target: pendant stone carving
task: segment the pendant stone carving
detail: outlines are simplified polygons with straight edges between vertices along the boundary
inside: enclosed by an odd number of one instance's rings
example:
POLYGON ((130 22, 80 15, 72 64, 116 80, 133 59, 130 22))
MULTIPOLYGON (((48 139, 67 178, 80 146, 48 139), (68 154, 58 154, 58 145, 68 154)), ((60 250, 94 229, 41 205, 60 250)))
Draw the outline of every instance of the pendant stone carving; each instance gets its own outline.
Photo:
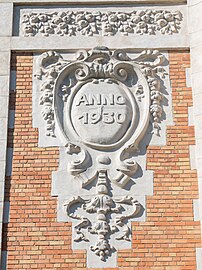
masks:
MULTIPOLYGON (((160 52, 148 50, 141 53, 135 59, 131 59, 124 51, 119 50, 111 51, 105 47, 97 47, 90 51, 77 51, 75 61, 64 60, 61 55, 55 52, 47 52, 38 57, 37 64, 39 68, 35 75, 37 80, 41 81, 40 87, 41 93, 40 99, 41 115, 44 119, 47 138, 55 137, 58 133, 63 145, 60 149, 60 165, 58 171, 53 173, 53 179, 52 196, 58 196, 58 221, 73 221, 73 237, 72 244, 74 249, 87 249, 87 267, 111 267, 116 266, 117 249, 130 248, 131 234, 131 221, 145 220, 145 195, 139 195, 136 186, 140 172, 144 170, 145 160, 140 157, 142 149, 146 152, 146 146, 140 146, 148 129, 149 121, 153 123, 153 132, 160 137, 160 125, 163 109, 162 105, 163 95, 161 91, 162 81, 166 74, 164 67, 165 57, 160 52)), ((144 172, 145 181, 152 176, 144 172)))
POLYGON ((79 196, 72 199, 64 203, 64 207, 67 214, 70 218, 76 219, 80 221, 74 228, 75 228, 76 237, 73 240, 77 242, 82 241, 89 241, 85 234, 84 230, 88 230, 88 233, 93 234, 97 234, 97 242, 89 247, 103 262, 114 251, 114 247, 111 247, 108 240, 110 236, 116 232, 120 232, 116 239, 117 240, 123 240, 130 241, 130 229, 127 224, 128 220, 135 217, 140 213, 142 209, 142 205, 136 200, 132 197, 126 196, 119 199, 114 199, 110 194, 110 187, 107 175, 107 169, 100 169, 97 173, 96 195, 91 199, 87 200, 83 199, 79 196), (96 214, 96 220, 94 224, 86 217, 74 214, 71 208, 79 203, 87 214, 88 213, 96 214), (110 214, 114 213, 117 214, 114 224, 110 226, 110 214), (123 210, 127 213, 126 215, 122 214, 123 210), (130 212, 127 208, 131 208, 130 212))

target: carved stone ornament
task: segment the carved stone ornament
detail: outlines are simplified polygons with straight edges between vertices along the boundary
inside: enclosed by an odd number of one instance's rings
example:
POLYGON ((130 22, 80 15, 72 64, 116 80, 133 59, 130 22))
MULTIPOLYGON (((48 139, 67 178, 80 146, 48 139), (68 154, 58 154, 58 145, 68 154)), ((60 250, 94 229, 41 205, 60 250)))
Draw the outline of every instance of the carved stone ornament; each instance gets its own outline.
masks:
POLYGON ((180 11, 160 10, 147 9, 145 10, 140 10, 129 12, 116 12, 110 11, 106 12, 94 11, 96 12, 83 11, 35 12, 25 13, 21 19, 22 33, 25 36, 34 36, 38 34, 41 34, 45 36, 49 36, 54 34, 62 36, 66 35, 69 36, 73 36, 79 34, 87 36, 99 35, 108 36, 113 36, 119 33, 126 35, 132 34, 141 35, 145 34, 154 35, 158 33, 171 35, 179 32, 181 28, 181 24, 183 17, 182 13, 180 11))
POLYGON ((139 144, 143 138, 148 128, 150 120, 153 125, 153 131, 159 136, 161 117, 163 109, 161 102, 164 96, 161 92, 162 80, 166 73, 163 67, 166 58, 158 51, 145 50, 133 60, 123 51, 119 50, 111 51, 105 47, 98 47, 88 51, 83 50, 76 53, 76 60, 70 61, 64 60, 61 55, 53 51, 45 52, 38 58, 37 65, 39 69, 35 75, 41 82, 41 93, 40 102, 42 110, 42 115, 46 124, 46 136, 55 136, 55 127, 57 126, 64 144, 65 152, 62 162, 65 166, 53 175, 53 179, 57 175, 56 183, 57 187, 53 195, 57 195, 59 200, 59 221, 61 215, 68 220, 73 222, 73 247, 87 249, 87 255, 92 253, 104 264, 100 264, 95 260, 87 265, 94 267, 98 266, 107 267, 107 262, 118 248, 124 248, 124 243, 131 241, 130 221, 134 221, 143 215, 144 207, 130 191, 130 182, 141 166, 137 160, 139 152, 139 144))

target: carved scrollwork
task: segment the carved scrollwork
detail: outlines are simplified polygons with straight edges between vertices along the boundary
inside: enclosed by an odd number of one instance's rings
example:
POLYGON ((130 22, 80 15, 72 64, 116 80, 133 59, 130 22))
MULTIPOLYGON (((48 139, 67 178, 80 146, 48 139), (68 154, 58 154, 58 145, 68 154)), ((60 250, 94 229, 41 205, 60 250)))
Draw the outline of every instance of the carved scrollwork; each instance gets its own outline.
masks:
POLYGON ((127 159, 120 163, 120 164, 117 169, 118 175, 118 176, 113 178, 112 181, 117 185, 123 188, 129 182, 131 178, 136 172, 138 168, 138 163, 136 162, 134 158, 130 158, 132 159, 127 159))
MULTIPOLYGON (((135 59, 130 59, 125 52, 118 50, 114 52, 112 56, 110 51, 103 47, 99 48, 96 48, 89 52, 80 51, 75 55, 79 62, 75 61, 73 77, 69 76, 69 82, 61 86, 60 94, 65 102, 70 95, 71 90, 76 83, 75 81, 85 81, 89 79, 93 79, 93 83, 99 83, 98 79, 106 79, 108 83, 116 83, 116 81, 124 83, 126 80, 134 85, 134 89, 137 88, 136 93, 140 102, 145 95, 142 85, 138 84, 133 83, 134 75, 133 65, 135 64, 140 67, 148 83, 150 89, 151 101, 150 112, 154 120, 153 127, 156 134, 159 135, 160 126, 159 125, 162 113, 162 109, 161 102, 163 98, 160 88, 160 82, 156 75, 158 74, 165 78, 166 72, 162 66, 165 61, 165 57, 156 50, 154 51, 150 50, 144 51, 135 59), (109 59, 116 59, 120 62, 114 62, 109 59)), ((43 107, 43 117, 47 124, 47 136, 55 136, 55 120, 53 104, 53 89, 59 73, 65 66, 68 66, 69 62, 63 60, 61 56, 55 52, 46 52, 38 59, 39 71, 35 76, 40 80, 44 75, 47 79, 41 86, 42 96, 41 94, 40 103, 43 107)))
POLYGON ((127 191, 137 172, 142 170, 138 158, 138 146, 148 129, 149 120, 153 126, 153 132, 160 136, 160 128, 163 109, 162 103, 163 97, 162 89, 163 79, 166 75, 164 67, 166 59, 158 50, 146 50, 133 59, 124 51, 120 50, 111 51, 105 47, 97 47, 89 51, 81 50, 76 53, 76 60, 67 61, 55 52, 44 53, 38 60, 39 70, 36 75, 37 79, 41 81, 40 88, 41 92, 40 103, 42 110, 42 115, 46 123, 47 136, 55 136, 55 125, 59 134, 63 138, 65 151, 69 158, 64 170, 75 185, 79 185, 79 190, 83 191, 85 196, 76 189, 74 197, 62 202, 66 216, 78 223, 74 223, 74 242, 78 244, 82 242, 88 243, 88 250, 94 253, 102 261, 106 261, 117 248, 110 242, 111 236, 116 243, 125 240, 130 241, 131 233, 129 222, 139 217, 144 211, 144 206, 127 191), (114 188, 124 192, 124 196, 113 196, 114 188), (97 241, 93 244, 91 240, 97 237, 97 241))
POLYGON ((79 175, 83 172, 89 167, 90 159, 91 159, 89 153, 87 151, 83 150, 81 150, 78 154, 77 150, 75 153, 77 154, 77 158, 73 161, 68 164, 68 170, 71 174, 75 176, 75 175, 79 175))
POLYGON ((74 241, 78 242, 81 241, 89 241, 85 236, 89 233, 98 235, 98 240, 90 249, 103 261, 107 258, 114 249, 114 247, 111 247, 108 240, 110 235, 117 233, 120 234, 115 238, 118 240, 125 240, 130 241, 129 235, 130 231, 129 227, 124 223, 125 221, 135 217, 139 214, 142 209, 142 205, 136 200, 131 197, 125 197, 118 199, 113 199, 113 197, 109 195, 109 182, 106 170, 98 170, 98 174, 96 187, 97 193, 92 199, 85 200, 80 197, 75 197, 68 201, 63 204, 65 211, 71 218, 80 220, 80 223, 74 226, 76 234, 74 241), (88 213, 92 214, 96 213, 96 221, 94 222, 90 221, 89 219, 82 216, 76 214, 71 211, 72 207, 77 205, 81 205, 84 210, 88 213), (126 213, 125 215, 118 215, 116 219, 116 223, 114 225, 110 225, 109 216, 110 213, 114 213, 119 214, 123 212, 124 210, 126 213), (124 206, 125 205, 131 205, 133 210, 132 212, 125 211, 124 206), (81 229, 86 230, 86 232, 82 232, 81 229))
POLYGON ((148 35, 156 35, 157 33, 170 35, 178 33, 180 31, 183 18, 182 12, 178 11, 160 10, 149 9, 145 10, 140 10, 129 12, 115 12, 111 11, 107 12, 70 11, 52 12, 42 12, 34 13, 36 12, 25 13, 21 19, 22 33, 25 36, 34 36, 40 34, 44 36, 56 35, 65 36, 74 36, 80 34, 86 36, 102 35, 105 36, 113 36, 117 34, 121 34, 125 36, 134 34, 139 35, 147 34, 148 35))

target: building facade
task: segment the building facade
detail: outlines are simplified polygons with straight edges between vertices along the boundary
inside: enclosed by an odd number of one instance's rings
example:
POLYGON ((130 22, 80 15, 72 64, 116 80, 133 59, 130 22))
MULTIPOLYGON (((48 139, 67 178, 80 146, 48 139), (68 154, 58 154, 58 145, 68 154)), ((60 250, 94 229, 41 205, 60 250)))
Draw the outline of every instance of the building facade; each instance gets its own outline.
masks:
POLYGON ((0 183, 1 197, 1 269, 39 269, 129 269, 202 270, 202 240, 201 236, 202 202, 202 150, 202 115, 201 111, 202 97, 201 81, 202 75, 201 52, 202 36, 202 0, 154 1, 144 0, 114 1, 39 1, 8 0, 0 2, 0 101, 0 139, 2 147, 0 156, 1 176, 0 183))

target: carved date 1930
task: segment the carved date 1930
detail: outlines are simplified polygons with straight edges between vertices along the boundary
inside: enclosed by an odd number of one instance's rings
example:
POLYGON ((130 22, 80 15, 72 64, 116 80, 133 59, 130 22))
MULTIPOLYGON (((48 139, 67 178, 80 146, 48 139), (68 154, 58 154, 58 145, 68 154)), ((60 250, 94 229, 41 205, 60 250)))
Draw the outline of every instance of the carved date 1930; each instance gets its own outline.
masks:
POLYGON ((107 124, 111 124, 116 123, 121 124, 125 121, 126 117, 126 114, 122 112, 119 112, 117 107, 112 107, 115 105, 125 105, 126 103, 126 98, 121 95, 117 94, 107 94, 109 95, 101 94, 85 94, 81 95, 76 104, 77 107, 82 106, 88 106, 86 109, 90 106, 94 106, 93 110, 85 111, 78 117, 82 122, 84 124, 96 124, 100 122, 107 124))
POLYGON ((115 112, 107 111, 103 112, 103 107, 100 107, 97 112, 85 112, 78 118, 81 119, 83 122, 83 124, 97 124, 98 122, 102 122, 106 124, 111 124, 117 122, 115 123, 121 124, 125 121, 126 117, 126 114, 124 113, 115 112))

